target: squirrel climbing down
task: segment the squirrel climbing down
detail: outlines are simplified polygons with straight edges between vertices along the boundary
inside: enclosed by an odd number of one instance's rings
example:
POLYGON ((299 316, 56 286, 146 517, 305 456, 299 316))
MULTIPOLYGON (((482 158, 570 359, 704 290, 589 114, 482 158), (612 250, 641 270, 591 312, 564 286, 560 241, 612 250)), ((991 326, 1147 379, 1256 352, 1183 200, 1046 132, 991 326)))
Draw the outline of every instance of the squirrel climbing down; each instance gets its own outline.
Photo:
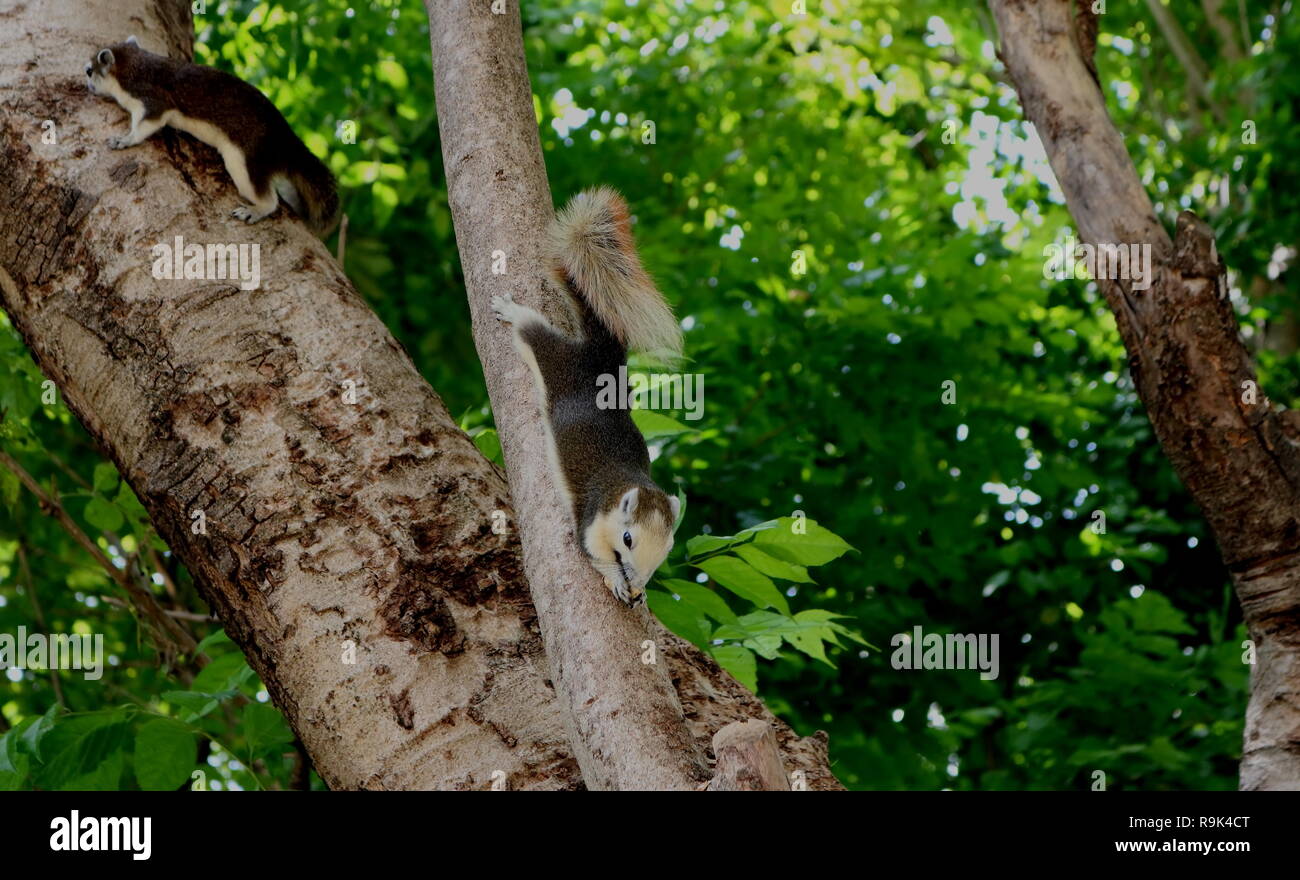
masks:
POLYGON ((630 348, 667 363, 681 357, 681 330, 664 298, 642 267, 631 234, 627 205, 614 190, 604 187, 580 193, 558 214, 546 239, 556 280, 567 291, 579 315, 582 337, 575 340, 553 327, 542 314, 507 297, 493 296, 492 307, 498 318, 513 325, 515 345, 534 375, 553 474, 573 517, 579 542, 616 597, 629 605, 643 600, 647 582, 672 548, 679 501, 652 482, 647 444, 626 409, 605 409, 597 405, 597 389, 602 376, 618 378, 630 348))
POLYGON ((319 237, 329 234, 339 219, 339 204, 336 183, 329 169, 302 143, 273 103, 254 87, 236 77, 209 67, 178 61, 143 50, 134 36, 125 41, 97 51, 86 70, 90 92, 113 99, 131 114, 131 131, 108 142, 114 150, 137 145, 165 126, 176 128, 217 149, 240 195, 252 204, 233 210, 232 215, 251 224, 273 213, 283 198, 319 237))

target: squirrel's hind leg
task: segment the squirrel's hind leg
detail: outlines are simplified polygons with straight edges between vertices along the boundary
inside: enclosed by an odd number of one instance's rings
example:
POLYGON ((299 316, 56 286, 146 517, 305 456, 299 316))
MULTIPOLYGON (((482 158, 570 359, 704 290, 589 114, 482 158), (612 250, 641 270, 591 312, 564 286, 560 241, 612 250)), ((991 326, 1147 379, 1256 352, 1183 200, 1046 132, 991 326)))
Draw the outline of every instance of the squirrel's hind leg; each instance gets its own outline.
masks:
POLYGON ((238 207, 232 211, 232 216, 251 224, 265 218, 275 211, 279 203, 279 197, 268 175, 262 175, 260 186, 255 184, 250 173, 245 152, 233 143, 227 142, 220 149, 226 168, 235 184, 240 195, 253 205, 238 207))
POLYGON ((549 328, 549 323, 541 313, 529 307, 516 303, 509 294, 505 296, 492 296, 491 306, 496 317, 502 321, 513 325, 518 332, 528 325, 539 324, 549 328))

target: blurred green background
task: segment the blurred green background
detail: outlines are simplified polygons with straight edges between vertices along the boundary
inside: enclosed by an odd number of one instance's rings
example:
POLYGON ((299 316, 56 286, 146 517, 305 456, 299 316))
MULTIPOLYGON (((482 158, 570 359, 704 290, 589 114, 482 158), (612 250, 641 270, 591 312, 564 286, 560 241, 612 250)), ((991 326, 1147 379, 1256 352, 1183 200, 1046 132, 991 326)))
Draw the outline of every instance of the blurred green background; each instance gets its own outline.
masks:
MULTIPOLYGON (((657 478, 689 498, 681 536, 726 535, 800 511, 856 549, 830 553, 807 578, 772 573, 780 604, 687 567, 680 538, 671 583, 651 602, 673 628, 713 650, 799 732, 829 731, 833 771, 853 789, 1089 789, 1099 769, 1111 789, 1234 789, 1248 683, 1239 613, 1211 537, 1162 454, 1131 384, 1114 324, 1093 282, 1044 280, 1044 247, 1070 234, 1061 195, 995 56, 992 16, 978 2, 809 1, 802 17, 787 3, 588 0, 523 4, 525 39, 545 159, 556 201, 601 182, 621 189, 632 207, 644 260, 684 320, 689 370, 705 375, 705 417, 654 434, 657 478), (919 625, 927 632, 1000 634, 1001 677, 983 682, 975 671, 896 671, 889 662, 891 636, 919 625), (757 630, 816 621, 772 638, 757 630)), ((302 2, 218 2, 196 18, 196 60, 236 73, 261 88, 340 178, 350 222, 345 269, 456 416, 491 449, 491 417, 475 352, 443 178, 424 9, 420 2, 302 2), (350 120, 356 143, 338 136, 350 120)), ((116 661, 101 684, 34 670, 0 679, 0 787, 176 787, 200 759, 216 788, 288 787, 303 784, 287 730, 240 656, 210 621, 187 621, 215 661, 195 679, 164 662, 130 611, 102 599, 117 588, 3 467, 0 471, 0 631, 103 632, 116 661)), ((1102 20, 1097 60, 1109 107, 1164 222, 1191 207, 1216 227, 1245 334, 1273 400, 1293 404, 1298 374, 1295 304, 1296 170, 1297 35, 1291 5, 1246 0, 1208 19, 1201 4, 1177 3, 1176 22, 1208 71, 1208 88, 1196 91, 1144 4, 1112 2, 1102 20)), ((115 561, 136 558, 165 605, 204 614, 188 576, 142 518, 138 504, 63 406, 41 404, 41 378, 8 323, 0 319, 0 446, 56 496, 115 561)))

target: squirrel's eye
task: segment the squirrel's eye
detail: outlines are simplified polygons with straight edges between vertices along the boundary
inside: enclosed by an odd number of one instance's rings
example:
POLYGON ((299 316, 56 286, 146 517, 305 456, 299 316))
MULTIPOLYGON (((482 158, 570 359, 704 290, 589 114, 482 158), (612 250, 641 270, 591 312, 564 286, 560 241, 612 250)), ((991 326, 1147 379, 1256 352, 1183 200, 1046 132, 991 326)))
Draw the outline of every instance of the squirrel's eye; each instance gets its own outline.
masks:
POLYGON ((631 550, 632 544, 632 540, 631 536, 629 532, 624 532, 622 537, 624 545, 631 550))

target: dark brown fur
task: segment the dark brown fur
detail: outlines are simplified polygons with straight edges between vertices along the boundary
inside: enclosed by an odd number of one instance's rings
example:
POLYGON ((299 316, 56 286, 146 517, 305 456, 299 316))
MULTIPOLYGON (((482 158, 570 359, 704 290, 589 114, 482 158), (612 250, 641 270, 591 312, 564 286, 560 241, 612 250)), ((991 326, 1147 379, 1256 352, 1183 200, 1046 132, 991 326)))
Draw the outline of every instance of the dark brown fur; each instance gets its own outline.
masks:
POLYGON ((109 46, 113 58, 109 65, 101 64, 98 51, 90 64, 98 73, 111 73, 128 93, 145 104, 145 119, 158 119, 169 109, 216 126, 243 151, 251 182, 260 197, 268 194, 275 174, 288 176, 306 204, 306 219, 321 234, 327 233, 337 219, 339 204, 332 172, 305 146, 273 103, 256 88, 234 76, 210 67, 170 59, 125 42, 109 46))
POLYGON ((597 380, 602 374, 618 376, 620 367, 626 364, 627 349, 616 339, 572 289, 567 279, 561 279, 583 318, 584 341, 573 341, 549 328, 534 324, 521 328, 520 336, 533 350, 546 387, 550 423, 566 483, 573 492, 574 516, 580 535, 599 513, 609 509, 627 490, 636 487, 642 489, 635 519, 640 522, 656 511, 671 525, 673 520, 667 497, 652 481, 647 444, 625 408, 600 409, 596 403, 597 380))

